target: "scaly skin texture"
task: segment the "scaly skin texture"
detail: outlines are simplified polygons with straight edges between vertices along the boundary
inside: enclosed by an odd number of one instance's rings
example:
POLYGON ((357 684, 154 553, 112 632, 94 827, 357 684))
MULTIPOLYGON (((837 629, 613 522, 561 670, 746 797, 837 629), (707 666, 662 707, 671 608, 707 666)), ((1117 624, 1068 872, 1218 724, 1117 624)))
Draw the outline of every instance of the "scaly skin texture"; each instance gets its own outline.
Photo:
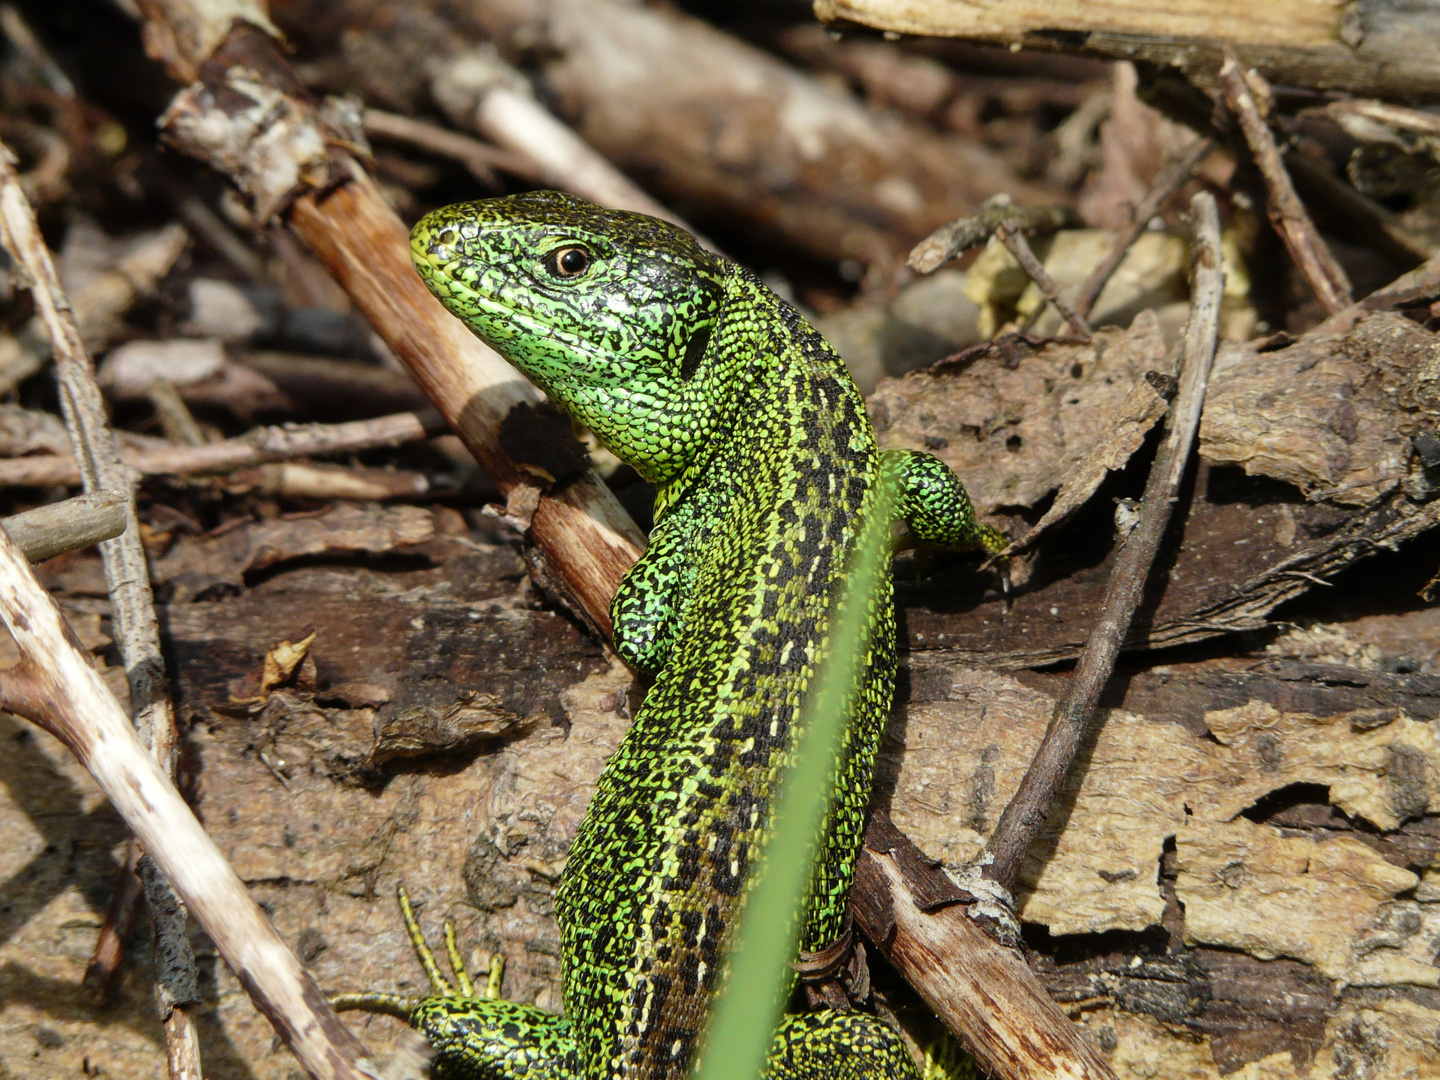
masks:
MULTIPOLYGON (((800 315, 746 270, 702 249, 688 233, 649 217, 604 209, 559 193, 543 192, 448 207, 428 215, 411 234, 416 268, 440 301, 658 488, 651 546, 623 580, 612 605, 617 652, 656 678, 627 735, 607 765, 568 859, 557 899, 567 1023, 514 1004, 451 996, 410 1018, 441 1049, 436 1071, 454 1077, 572 1076, 677 1080, 688 1071, 768 818, 775 782, 794 740, 803 700, 826 650, 830 617, 846 561, 884 473, 899 483, 899 507, 925 543, 999 550, 1004 538, 975 521, 962 485, 940 461, 914 452, 880 455, 859 394, 839 357, 800 315), (523 1069, 514 1067, 516 1041, 526 1042, 523 1069)), ((888 577, 874 604, 858 698, 849 721, 829 821, 814 871, 801 948, 816 951, 839 932, 861 835, 874 758, 890 706, 895 665, 893 601, 888 577)), ((861 1076, 913 1079, 916 1070, 895 1033, 871 1015, 823 1012, 787 1018, 776 1036, 769 1075, 786 1080, 835 1075, 837 1061, 861 1076)))

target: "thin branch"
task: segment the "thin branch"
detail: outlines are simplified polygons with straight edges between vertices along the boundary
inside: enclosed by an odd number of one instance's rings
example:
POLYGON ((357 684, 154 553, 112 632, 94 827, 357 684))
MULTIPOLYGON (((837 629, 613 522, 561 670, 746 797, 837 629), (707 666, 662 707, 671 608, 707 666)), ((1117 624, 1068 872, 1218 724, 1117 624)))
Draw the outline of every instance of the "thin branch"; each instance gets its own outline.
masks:
POLYGON ((498 181, 494 170, 499 169, 535 184, 544 183, 544 170, 527 153, 504 149, 426 121, 371 108, 365 110, 363 121, 366 134, 405 143, 415 147, 459 162, 478 180, 492 187, 498 181))
POLYGON ((1 519, 0 524, 31 563, 38 563, 64 552, 115 538, 126 529, 129 518, 127 496, 118 492, 94 491, 1 519))
POLYGON ((23 658, 20 665, 0 673, 0 706, 35 722, 57 737, 88 771, 183 900, 253 999, 306 1069, 319 1080, 365 1080, 364 1047, 340 1021, 174 787, 147 752, 121 708, 69 628, 54 601, 34 577, 18 548, 0 531, 0 613, 23 658))
POLYGON ((1075 311, 1083 318, 1088 318, 1095 303, 1111 277, 1123 261, 1131 247, 1147 227, 1149 223, 1180 190, 1215 146, 1214 138, 1202 137, 1194 140, 1167 158, 1146 194, 1133 209, 1131 222, 1119 235, 1109 253, 1094 269, 1081 286, 1075 300, 1075 311))
POLYGON ((1167 433, 1153 465, 1139 512, 1139 521, 1117 556, 1096 624, 1063 697, 1056 704, 1047 731, 1015 795, 1005 809, 977 863, 986 877, 1013 891, 1025 855, 1043 825, 1093 719, 1097 704, 1129 627, 1168 522, 1193 445, 1217 343, 1219 315, 1224 279, 1220 261, 1218 214, 1213 196, 1203 191, 1192 199, 1191 210, 1195 224, 1193 297, 1179 376, 1179 389, 1167 420, 1167 433))
MULTIPOLYGON (((129 681, 135 724, 156 763, 169 777, 175 776, 178 736, 150 585, 148 563, 141 538, 134 497, 135 475, 122 465, 89 354, 69 300, 65 296, 8 150, 0 145, 0 229, 6 249, 28 277, 36 311, 52 343, 60 401, 85 492, 122 495, 125 529, 99 545, 111 602, 113 633, 129 681)), ((165 1028, 170 1061, 190 1062, 197 1039, 188 1010, 181 1010, 165 1028)))
POLYGON ((1229 50, 1218 74, 1228 106, 1237 118, 1268 191, 1268 211, 1273 226, 1284 242, 1296 265, 1329 314, 1333 314, 1352 302, 1350 281, 1325 244, 1294 188, 1273 137, 1260 112, 1251 89, 1251 80, 1264 87, 1257 73, 1246 74, 1229 50))
POLYGON ((1035 284, 1045 298, 1053 305, 1077 336, 1087 340, 1093 335, 1085 319, 1061 296, 1059 285, 1044 268, 1025 239, 1021 230, 1012 222, 1005 222, 996 228, 995 234, 1035 284))
POLYGON ((942 226, 916 245, 909 254, 907 263, 911 270, 923 274, 930 273, 965 251, 986 242, 1000 225, 1009 222, 1026 234, 1052 233, 1066 226, 1072 217, 1064 207, 1026 207, 1014 205, 1007 195, 989 198, 978 213, 942 226))
MULTIPOLYGON (((284 54, 256 21, 230 23, 228 9, 200 13, 182 0, 146 2, 147 40, 163 41, 162 57, 174 72, 198 72, 201 80, 179 93, 160 122, 168 139, 229 175, 254 200, 259 218, 283 217, 346 290, 380 335, 391 346, 505 496, 535 483, 545 462, 517 460, 513 442, 501 443, 502 426, 528 421, 540 398, 516 371, 471 334, 432 297, 411 266, 407 230, 372 179, 341 148, 343 142, 318 116, 284 54), (222 20, 205 24, 203 34, 192 24, 196 18, 222 20), (251 103, 238 110, 230 107, 236 100, 251 103)), ((529 536, 550 572, 599 630, 609 633, 609 599, 644 545, 644 537, 613 495, 590 470, 566 484, 545 489, 530 523, 529 536)), ((536 457, 562 448, 583 463, 578 444, 552 445, 553 441, 526 450, 536 457)))
POLYGON ((996 1080, 1051 1080, 1054 1076, 1080 1080, 1115 1080, 1114 1073, 1042 986, 1017 949, 998 942, 970 917, 973 896, 960 888, 893 825, 882 812, 872 814, 857 864, 849 906, 857 925, 975 1057, 983 1072, 996 1080))
MULTIPOLYGON (((290 424, 255 428, 241 436, 198 447, 170 446, 149 443, 123 451, 124 464, 143 475, 185 476, 229 472, 274 461, 400 445, 441 434, 444 426, 409 412, 366 420, 335 424, 290 424)), ((79 483, 81 474, 74 458, 59 454, 0 460, 0 485, 42 486, 79 483)))

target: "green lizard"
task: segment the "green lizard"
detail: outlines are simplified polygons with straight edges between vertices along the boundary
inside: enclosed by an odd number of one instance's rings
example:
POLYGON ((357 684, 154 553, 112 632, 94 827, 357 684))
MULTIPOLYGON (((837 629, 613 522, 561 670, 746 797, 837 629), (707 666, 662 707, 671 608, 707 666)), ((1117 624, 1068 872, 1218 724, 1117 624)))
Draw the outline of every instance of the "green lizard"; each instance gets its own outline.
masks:
MULTIPOLYGON (((826 648, 828 623, 850 549, 885 476, 915 540, 926 545, 999 552, 1003 535, 976 520, 961 482, 937 458, 911 451, 881 452, 843 361, 797 311, 741 267, 706 251, 685 231, 651 217, 605 209, 561 193, 540 192, 447 207, 424 217, 411 234, 414 265, 441 302, 658 489, 649 547, 622 582, 612 603, 615 649, 625 661, 656 676, 621 745, 606 766, 566 864, 556 902, 563 952, 564 1019, 527 1005, 443 992, 418 1002, 407 1017, 437 1047, 436 1076, 679 1079, 689 1070, 766 821, 777 774, 792 743, 799 707, 826 648)), ((892 590, 887 576, 870 609, 869 648, 813 877, 800 947, 816 952, 840 932, 862 830, 874 758, 891 703, 895 664, 892 590)), ((822 1010, 787 1016, 776 1035, 768 1073, 775 1080, 844 1076, 897 1080, 919 1075, 897 1034, 871 1014, 822 1010)))

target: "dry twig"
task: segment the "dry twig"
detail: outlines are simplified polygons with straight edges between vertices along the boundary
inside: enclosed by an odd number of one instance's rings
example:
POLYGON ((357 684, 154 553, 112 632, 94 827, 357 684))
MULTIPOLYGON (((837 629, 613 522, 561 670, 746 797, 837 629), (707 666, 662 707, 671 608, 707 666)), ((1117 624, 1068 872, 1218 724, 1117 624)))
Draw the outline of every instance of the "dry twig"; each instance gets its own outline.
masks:
MULTIPOLYGON (((255 428, 241 436, 196 447, 150 443, 122 452, 125 465, 144 475, 185 476, 228 472, 264 463, 325 454, 401 445, 442 433, 444 426, 408 412, 367 420, 336 424, 291 424, 255 428)), ((74 458, 59 454, 0 460, 0 485, 42 486, 79 483, 81 473, 74 458)))
POLYGON ((0 523, 16 545, 32 563, 38 563, 61 553, 111 539, 120 535, 127 527, 129 498, 123 493, 102 490, 91 492, 4 518, 0 523))
POLYGON ((1056 704, 1048 729, 1019 787, 1002 814, 977 863, 986 877, 1013 891, 1026 852, 1044 824, 1087 729, 1142 594, 1143 587, 1165 531, 1193 445, 1217 343, 1219 313, 1224 277, 1220 262, 1218 214, 1213 196, 1201 191, 1191 202, 1195 223, 1193 300, 1179 376, 1179 389, 1168 418, 1167 433, 1151 470, 1135 529, 1124 542, 1110 576, 1100 614, 1063 697, 1056 704))
POLYGON ((1283 240, 1296 265, 1330 315, 1351 303, 1351 287, 1347 277, 1323 241, 1295 190, 1275 142, 1256 103, 1249 80, 1259 80, 1259 75, 1246 75, 1233 55, 1228 53, 1219 73, 1227 104, 1238 120, 1268 191, 1267 205, 1272 225, 1283 240))
MULTIPOLYGON (((1078 337, 1088 340, 1092 335, 1091 329, 1083 317, 1062 297, 1059 285, 1044 268, 1025 239, 1021 230, 1012 222, 1004 222, 996 228, 995 234, 1035 284, 1042 294, 1057 310, 1078 337)), ((1036 314, 1043 310, 1043 304, 1036 314)))
POLYGON ((964 1045, 987 1075, 1002 1080, 1046 1080, 1057 1075, 1080 1080, 1114 1080, 1114 1073, 1044 989, 1018 950, 998 943, 968 916, 966 906, 972 899, 895 827, 882 812, 872 814, 858 861, 850 904, 856 922, 964 1045))
MULTIPOLYGON (((141 539, 135 505, 133 475, 121 463, 93 367, 70 303, 64 293, 8 150, 0 146, 0 228, 7 250, 29 279, 37 313, 51 339, 62 407, 80 477, 87 493, 123 493, 126 526, 118 536, 99 544, 112 606, 114 637, 128 677, 136 723, 157 765, 170 777, 174 777, 178 737, 150 586, 148 564, 141 539)), ((198 1038, 188 1011, 181 1009, 164 1028, 171 1062, 199 1062, 198 1038)))
POLYGON ((1087 318, 1108 281, 1123 261, 1130 248, 1147 227, 1149 222, 1182 187, 1215 146, 1213 138, 1203 137, 1194 140, 1183 149, 1167 158, 1146 195, 1134 208, 1131 222, 1118 236, 1110 252, 1095 268, 1081 286, 1075 300, 1075 310, 1080 317, 1087 318))
POLYGON ((1065 227, 1071 219, 1069 211, 1061 207, 1024 207, 1014 205, 1008 196, 995 196, 988 200, 978 213, 952 222, 935 231, 915 246, 906 261, 911 270, 923 274, 930 273, 965 251, 985 242, 1002 224, 1009 223, 1027 235, 1053 232, 1065 227))

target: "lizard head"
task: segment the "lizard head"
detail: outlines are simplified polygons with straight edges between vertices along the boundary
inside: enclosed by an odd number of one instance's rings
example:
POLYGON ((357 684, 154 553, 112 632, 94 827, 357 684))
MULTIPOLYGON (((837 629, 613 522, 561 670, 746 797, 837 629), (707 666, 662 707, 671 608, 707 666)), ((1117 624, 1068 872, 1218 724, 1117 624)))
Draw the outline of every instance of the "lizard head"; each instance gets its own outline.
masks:
POLYGON ((426 215, 410 234, 416 270, 442 304, 648 479, 662 482, 679 474, 721 422, 735 372, 706 353, 724 305, 731 263, 707 251, 686 231, 650 216, 607 209, 563 193, 544 191, 449 206, 426 215))

